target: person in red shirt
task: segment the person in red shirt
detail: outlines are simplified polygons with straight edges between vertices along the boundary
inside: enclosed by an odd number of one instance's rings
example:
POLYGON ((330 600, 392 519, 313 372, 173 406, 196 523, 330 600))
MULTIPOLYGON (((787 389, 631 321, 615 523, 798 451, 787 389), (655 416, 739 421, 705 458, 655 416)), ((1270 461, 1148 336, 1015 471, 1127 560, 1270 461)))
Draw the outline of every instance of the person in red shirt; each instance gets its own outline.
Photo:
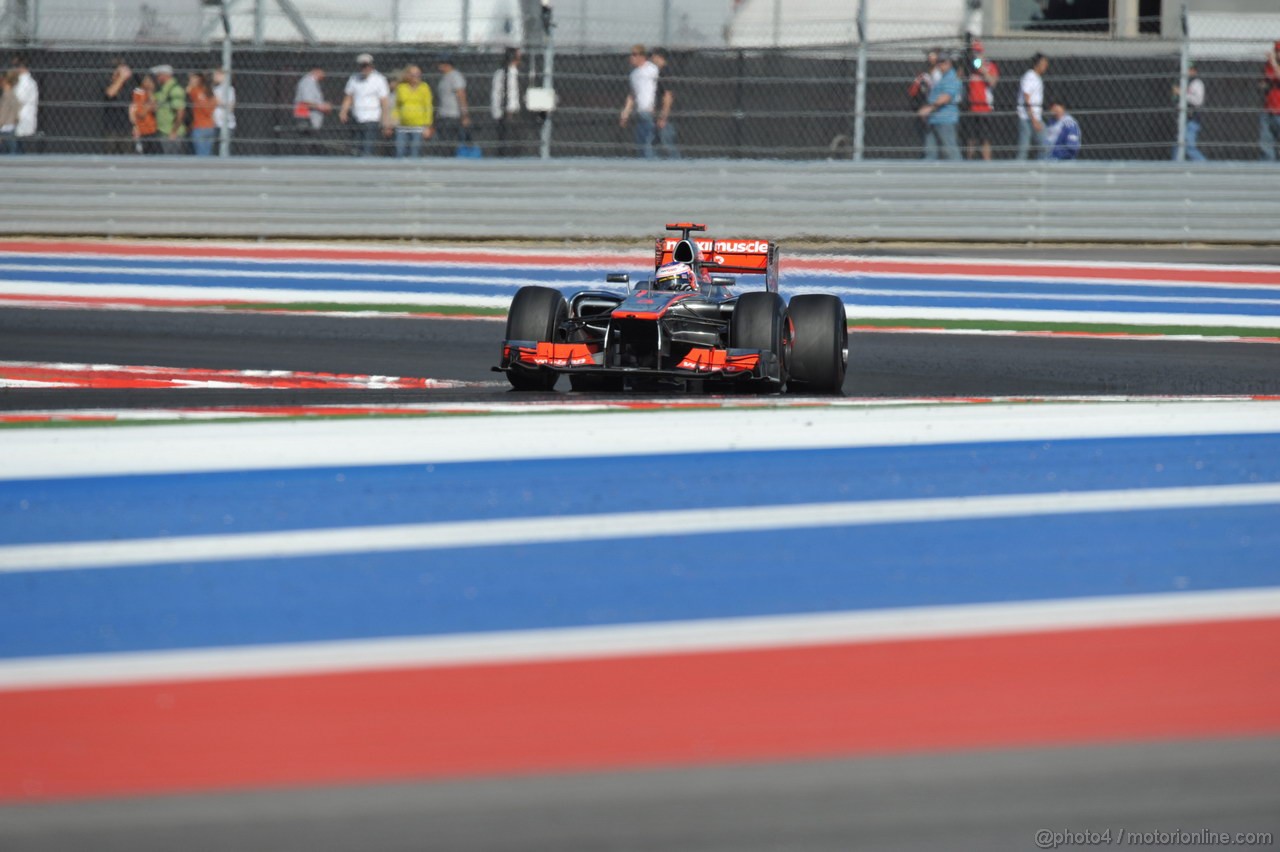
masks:
POLYGON ((1260 119, 1260 145, 1263 159, 1269 161, 1277 160, 1276 148, 1280 141, 1280 41, 1276 41, 1268 55, 1263 77, 1260 85, 1264 92, 1264 109, 1260 119))
POLYGON ((193 72, 188 77, 187 95, 192 111, 191 140, 194 153, 199 156, 208 156, 212 155, 216 132, 214 117, 217 101, 209 85, 206 75, 199 72, 193 72))
POLYGON ((136 153, 157 154, 161 152, 157 131, 154 94, 156 86, 154 78, 147 73, 136 88, 132 91, 129 112, 135 149, 136 153))
POLYGON ((993 158, 991 144, 994 107, 994 89, 999 77, 999 71, 996 63, 986 58, 982 42, 975 40, 971 44, 966 92, 968 111, 964 118, 967 143, 967 159, 974 159, 980 144, 982 158, 989 161, 993 158))

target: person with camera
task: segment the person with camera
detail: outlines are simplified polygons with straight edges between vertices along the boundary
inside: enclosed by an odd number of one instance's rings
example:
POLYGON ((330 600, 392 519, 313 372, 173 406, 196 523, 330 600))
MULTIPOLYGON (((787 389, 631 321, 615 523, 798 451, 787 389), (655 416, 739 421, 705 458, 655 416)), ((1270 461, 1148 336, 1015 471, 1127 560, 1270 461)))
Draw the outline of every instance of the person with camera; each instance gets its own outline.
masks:
POLYGON ((967 142, 967 159, 974 159, 980 147, 982 159, 988 161, 992 159, 991 139, 994 110, 994 90, 999 77, 999 70, 996 63, 986 58, 982 41, 973 40, 969 53, 967 91, 969 108, 962 122, 967 142))
POLYGON ((1264 110, 1260 119, 1260 145, 1263 159, 1269 161, 1277 160, 1276 148, 1280 141, 1280 39, 1274 43, 1268 55, 1263 78, 1260 85, 1264 92, 1264 110))

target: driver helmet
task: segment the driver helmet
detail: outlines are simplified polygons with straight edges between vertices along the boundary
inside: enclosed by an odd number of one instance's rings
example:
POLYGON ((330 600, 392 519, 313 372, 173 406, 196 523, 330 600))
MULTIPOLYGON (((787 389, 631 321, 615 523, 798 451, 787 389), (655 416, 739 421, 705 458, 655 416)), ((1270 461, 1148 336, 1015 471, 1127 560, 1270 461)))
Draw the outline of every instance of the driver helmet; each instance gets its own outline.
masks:
POLYGON ((655 277, 654 289, 658 290, 679 291, 694 291, 698 290, 695 273, 689 264, 680 262, 666 264, 658 268, 655 277))

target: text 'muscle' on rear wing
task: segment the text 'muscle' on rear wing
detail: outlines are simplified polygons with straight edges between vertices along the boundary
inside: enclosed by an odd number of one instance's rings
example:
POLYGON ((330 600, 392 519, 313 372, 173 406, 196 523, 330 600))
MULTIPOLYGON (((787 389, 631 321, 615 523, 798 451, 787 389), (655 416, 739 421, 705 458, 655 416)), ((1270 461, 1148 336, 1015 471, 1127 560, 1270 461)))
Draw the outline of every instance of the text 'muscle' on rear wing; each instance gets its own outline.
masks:
MULTIPOLYGON (((702 261, 715 273, 756 274, 765 276, 765 284, 768 291, 776 292, 778 288, 778 245, 772 241, 756 239, 733 239, 689 238, 689 242, 695 245, 702 261)), ((676 256, 676 248, 683 240, 667 237, 658 237, 655 243, 655 268, 674 261, 676 256)))

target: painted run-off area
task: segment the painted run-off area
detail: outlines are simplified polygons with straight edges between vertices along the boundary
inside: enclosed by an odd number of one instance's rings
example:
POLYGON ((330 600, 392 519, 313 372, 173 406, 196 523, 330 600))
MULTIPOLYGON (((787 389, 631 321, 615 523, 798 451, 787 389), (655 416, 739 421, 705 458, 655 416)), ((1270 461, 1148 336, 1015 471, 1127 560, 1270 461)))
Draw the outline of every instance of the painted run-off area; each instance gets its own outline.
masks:
MULTIPOLYGON (((579 248, 531 249, 340 247, 231 244, 0 241, 0 302, 15 305, 149 309, 283 311, 500 318, 515 289, 528 283, 555 286, 567 291, 603 286, 603 272, 626 270, 640 278, 652 253, 587 250, 579 248)), ((787 256, 784 251, 782 292, 835 292, 845 300, 852 325, 859 329, 934 330, 1269 339, 1280 337, 1280 267, 1191 264, 1108 263, 840 256, 787 256)))
POLYGON ((340 783, 543 773, 1026 746, 1276 735, 1280 709, 1276 655, 1258 652, 1280 639, 1277 564, 1280 402, 957 405, 942 419, 929 407, 498 415, 471 420, 464 434, 445 420, 215 424, 99 432, 80 440, 54 432, 12 433, 15 465, 0 473, 0 503, 14 508, 5 537, 0 650, 0 800, 24 801, 340 783), (424 521, 470 535, 465 541, 386 545, 424 521), (135 548, 197 547, 208 537, 208 557, 132 558, 135 548), (855 525, 804 510, 821 502, 865 517, 855 525), (262 534, 322 551, 261 553, 262 534), (543 518, 557 525, 550 541, 530 534, 543 518), (607 526, 609 539, 578 532, 607 526))

